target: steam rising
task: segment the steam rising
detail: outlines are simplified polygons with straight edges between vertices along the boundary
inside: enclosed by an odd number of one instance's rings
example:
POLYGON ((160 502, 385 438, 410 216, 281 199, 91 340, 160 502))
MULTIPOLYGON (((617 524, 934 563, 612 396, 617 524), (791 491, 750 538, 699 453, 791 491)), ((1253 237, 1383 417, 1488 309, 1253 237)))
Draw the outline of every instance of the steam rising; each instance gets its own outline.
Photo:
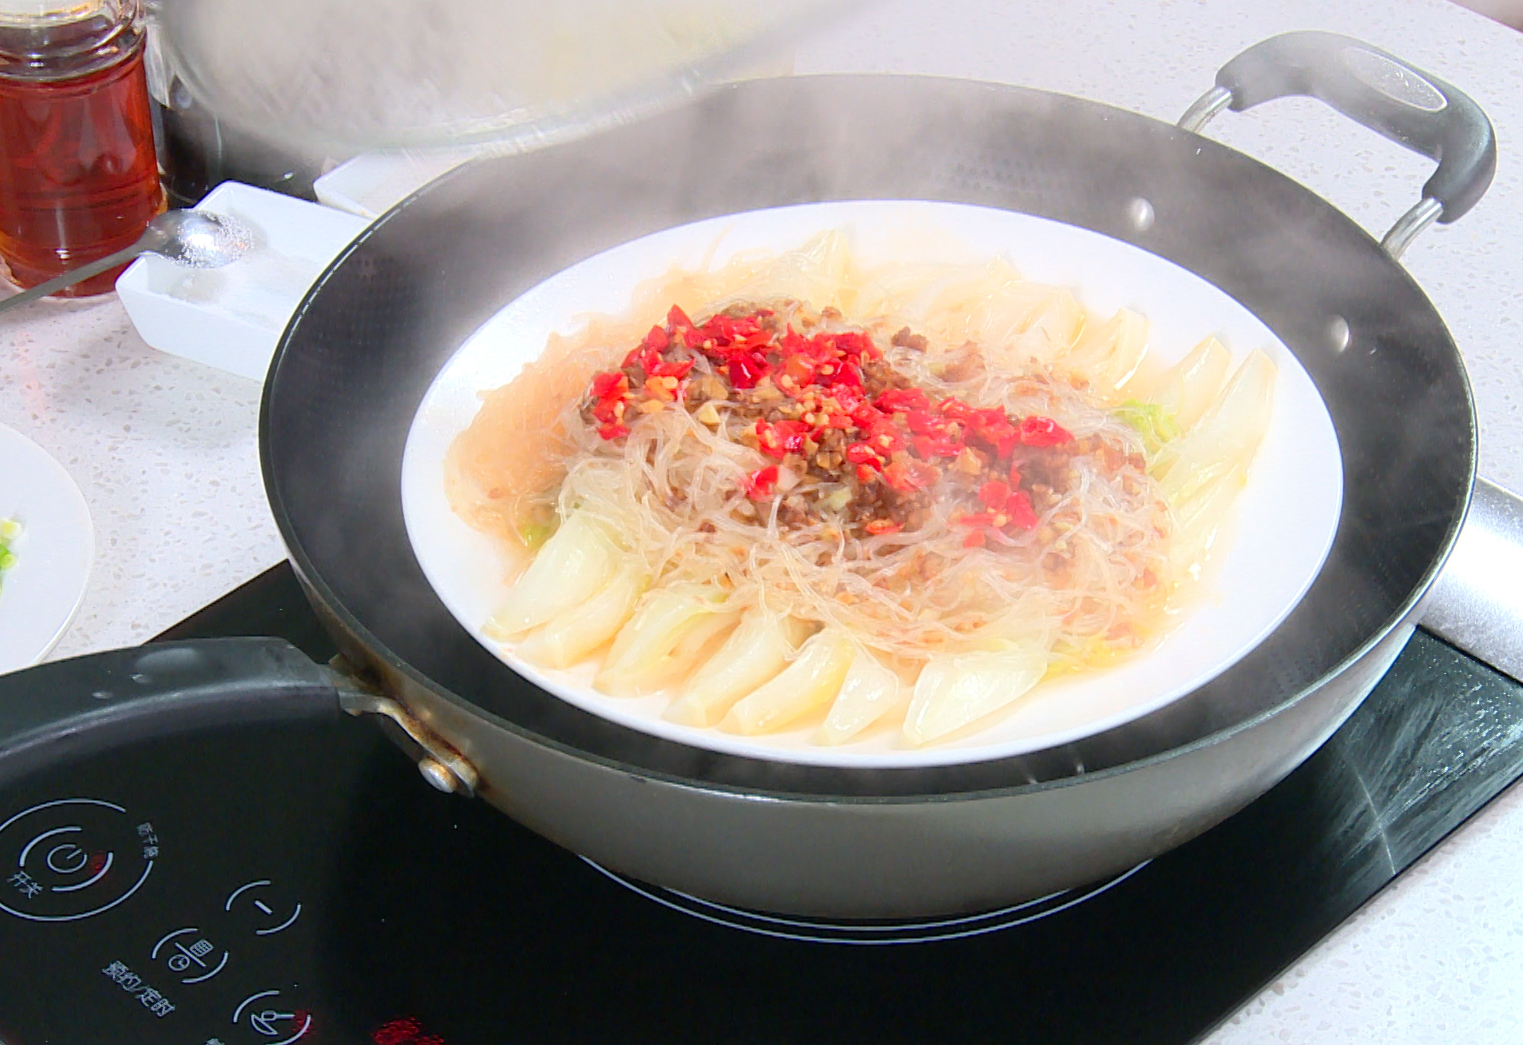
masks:
POLYGON ((329 148, 395 146, 490 140, 538 143, 597 126, 690 93, 708 78, 775 44, 784 31, 827 5, 820 0, 563 0, 548 3, 460 0, 164 0, 163 18, 174 61, 196 96, 226 120, 282 140, 329 148))

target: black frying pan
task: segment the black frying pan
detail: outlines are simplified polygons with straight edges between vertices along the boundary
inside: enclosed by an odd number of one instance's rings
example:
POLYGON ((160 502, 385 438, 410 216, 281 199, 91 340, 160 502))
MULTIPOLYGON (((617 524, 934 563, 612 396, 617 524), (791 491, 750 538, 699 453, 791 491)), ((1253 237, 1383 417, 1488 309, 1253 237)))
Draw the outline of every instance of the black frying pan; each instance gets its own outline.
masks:
MULTIPOLYGON (((885 916, 967 910, 1042 894, 1116 872, 1194 836, 1271 787, 1333 732, 1399 653, 1463 520, 1475 475, 1475 419, 1460 356, 1436 312, 1392 254, 1428 220, 1453 221, 1485 191, 1496 162, 1490 124, 1463 93, 1362 44, 1326 34, 1293 34, 1260 44, 1229 64, 1190 118, 1291 93, 1314 94, 1441 164, 1387 250, 1322 199, 1263 165, 1188 131, 1087 101, 986 83, 902 77, 819 77, 746 82, 655 118, 540 153, 475 162, 436 182, 380 219, 323 276, 289 324, 267 381, 261 429, 267 492, 299 577, 351 662, 386 698, 333 678, 275 646, 217 646, 113 656, 179 658, 174 692, 98 707, 51 691, 86 685, 91 661, 47 666, 0 684, 0 767, 18 770, 82 731, 72 706, 159 730, 206 715, 381 709, 406 724, 429 752, 423 768, 438 785, 477 793, 530 826, 611 868, 716 901, 824 916, 885 916), (398 495, 403 444, 419 402, 439 368, 474 330, 516 296, 587 255, 673 225, 747 209, 841 199, 933 199, 1023 211, 1127 240, 1208 279, 1253 312, 1296 354, 1326 401, 1343 454, 1344 506, 1331 555, 1308 593, 1271 637, 1220 677, 1157 713, 1071 745, 998 761, 925 769, 841 769, 740 758, 663 740, 597 717, 536 689, 479 646, 439 602, 412 556, 398 495), (18 687, 49 691, 47 712, 19 709, 18 687)), ((132 664, 96 660, 94 670, 128 671, 132 664)))

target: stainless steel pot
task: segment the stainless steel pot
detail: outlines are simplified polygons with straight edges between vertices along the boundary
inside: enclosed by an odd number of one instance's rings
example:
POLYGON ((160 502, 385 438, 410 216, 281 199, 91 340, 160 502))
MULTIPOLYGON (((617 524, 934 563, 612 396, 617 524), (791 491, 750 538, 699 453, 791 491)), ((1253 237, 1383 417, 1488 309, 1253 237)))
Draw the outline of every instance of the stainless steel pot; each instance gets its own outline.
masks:
POLYGON ((1463 93, 1370 47, 1326 34, 1293 34, 1258 45, 1230 63, 1188 120, 1290 93, 1312 94, 1440 163, 1419 204, 1382 246, 1331 206, 1272 170, 1184 129, 1074 98, 982 83, 899 77, 825 77, 746 82, 659 117, 536 154, 473 163, 432 185, 384 216, 323 275, 286 330, 266 386, 261 430, 267 491, 297 572, 317 610, 369 687, 326 673, 275 644, 167 647, 45 666, 0 686, 0 778, 72 744, 106 743, 124 722, 161 731, 216 716, 374 710, 391 715, 425 748, 424 771, 437 785, 478 795, 539 832, 611 869, 713 901, 805 915, 880 917, 972 910, 1047 893, 1122 871, 1211 827, 1283 778, 1339 726, 1399 654, 1461 526, 1475 478, 1474 415, 1460 357, 1435 310, 1393 256, 1426 222, 1455 220, 1486 190, 1496 159, 1490 123, 1463 93), (515 296, 591 253, 674 224, 761 207, 825 200, 891 198, 962 202, 1035 213, 1132 242, 1217 284, 1265 322, 1297 356, 1325 398, 1343 453, 1344 508, 1329 561, 1289 618, 1242 662, 1157 714, 1061 748, 971 765, 886 770, 840 769, 732 757, 655 738, 577 709, 527 684, 474 642, 440 603, 414 561, 400 515, 399 468, 406 431, 432 376, 471 332, 515 296), (22 689, 46 694, 46 711, 23 705, 22 689), (111 688, 86 680, 111 671, 129 680, 111 688))

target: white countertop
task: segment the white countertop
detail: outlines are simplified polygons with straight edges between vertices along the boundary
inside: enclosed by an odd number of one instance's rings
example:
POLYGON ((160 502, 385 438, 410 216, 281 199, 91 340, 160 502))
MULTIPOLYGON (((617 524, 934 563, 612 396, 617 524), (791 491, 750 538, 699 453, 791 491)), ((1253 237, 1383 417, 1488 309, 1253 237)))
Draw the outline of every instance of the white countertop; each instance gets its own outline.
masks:
MULTIPOLYGON (((1405 262, 1446 319, 1465 357, 1477 398, 1482 472, 1505 487, 1523 491, 1523 258, 1523 192, 1513 131, 1523 129, 1523 36, 1442 0, 1287 0, 1269 5, 1237 0, 1072 0, 1068 4, 924 1, 875 5, 797 48, 797 71, 889 71, 939 74, 1014 82, 1090 97, 1172 121, 1212 82, 1217 67, 1255 40, 1296 28, 1325 28, 1364 38, 1465 89, 1487 110, 1497 128, 1501 160, 1495 186, 1472 213, 1454 225, 1429 229, 1408 252, 1405 262)), ((0 420, 48 448, 83 488, 96 525, 97 565, 82 611, 53 657, 141 642, 281 559, 283 552, 264 499, 256 450, 257 384, 148 349, 113 297, 83 302, 48 302, 0 318, 0 420)), ((1420 863, 1207 1040, 1216 1045, 1269 1041, 1516 1044, 1523 1030, 1523 791, 1514 788, 1420 863)), ((1432 166, 1306 100, 1289 100, 1218 118, 1206 132, 1283 170, 1379 233, 1412 203, 1432 166)))

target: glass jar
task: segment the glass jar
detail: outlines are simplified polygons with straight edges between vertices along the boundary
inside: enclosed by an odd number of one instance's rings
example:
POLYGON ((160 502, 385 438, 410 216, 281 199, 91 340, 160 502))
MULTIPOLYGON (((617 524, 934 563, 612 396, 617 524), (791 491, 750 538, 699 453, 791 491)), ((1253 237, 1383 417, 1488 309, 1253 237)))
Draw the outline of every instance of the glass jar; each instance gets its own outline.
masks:
MULTIPOLYGON (((0 217, 0 262, 9 281, 27 288, 135 243, 150 219, 164 210, 143 63, 144 28, 140 0, 0 0, 0 217)), ((112 290, 118 268, 72 286, 60 296, 83 296, 112 290)))

